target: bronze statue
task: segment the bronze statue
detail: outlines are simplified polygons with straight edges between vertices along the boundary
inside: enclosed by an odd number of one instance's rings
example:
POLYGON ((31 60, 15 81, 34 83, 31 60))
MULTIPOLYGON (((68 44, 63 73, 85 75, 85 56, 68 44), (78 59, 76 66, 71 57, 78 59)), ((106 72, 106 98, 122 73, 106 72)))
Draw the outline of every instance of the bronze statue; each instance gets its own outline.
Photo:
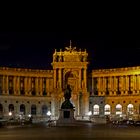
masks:
POLYGON ((69 100, 71 97, 71 91, 72 91, 69 84, 68 86, 67 84, 67 87, 64 92, 64 96, 65 100, 69 100))
POLYGON ((65 100, 62 104, 61 109, 73 109, 74 108, 72 103, 70 101, 71 95, 71 91, 72 91, 69 84, 68 86, 67 84, 67 87, 64 92, 64 96, 65 100))

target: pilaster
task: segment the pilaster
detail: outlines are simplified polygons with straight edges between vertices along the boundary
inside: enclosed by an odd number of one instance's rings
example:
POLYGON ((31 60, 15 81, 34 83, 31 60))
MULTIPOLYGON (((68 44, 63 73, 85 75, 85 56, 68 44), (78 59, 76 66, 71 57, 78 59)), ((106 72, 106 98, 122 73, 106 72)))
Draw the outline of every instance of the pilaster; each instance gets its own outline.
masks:
POLYGON ((81 68, 79 71, 79 89, 81 89, 81 80, 82 82, 81 73, 81 68))
POLYGON ((54 78, 54 88, 56 88, 56 69, 53 70, 54 74, 53 76, 54 78))
POLYGON ((5 75, 3 75, 2 80, 2 94, 4 95, 6 92, 5 81, 5 77, 6 79, 5 75))

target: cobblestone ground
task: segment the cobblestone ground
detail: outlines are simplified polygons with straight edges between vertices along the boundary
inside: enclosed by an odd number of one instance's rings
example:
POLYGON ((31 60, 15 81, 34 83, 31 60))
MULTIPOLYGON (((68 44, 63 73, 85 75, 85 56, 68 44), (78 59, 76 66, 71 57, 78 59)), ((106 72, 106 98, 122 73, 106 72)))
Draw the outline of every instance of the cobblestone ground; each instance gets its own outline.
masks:
POLYGON ((140 140, 140 127, 131 126, 123 125, 95 125, 91 123, 86 123, 86 124, 79 126, 63 126, 59 127, 57 126, 53 127, 49 127, 45 124, 40 124, 24 126, 9 126, 1 128, 0 129, 0 140, 55 140, 79 140, 95 139, 100 140, 110 140, 108 139, 115 140, 125 139, 129 140, 136 139, 140 140))

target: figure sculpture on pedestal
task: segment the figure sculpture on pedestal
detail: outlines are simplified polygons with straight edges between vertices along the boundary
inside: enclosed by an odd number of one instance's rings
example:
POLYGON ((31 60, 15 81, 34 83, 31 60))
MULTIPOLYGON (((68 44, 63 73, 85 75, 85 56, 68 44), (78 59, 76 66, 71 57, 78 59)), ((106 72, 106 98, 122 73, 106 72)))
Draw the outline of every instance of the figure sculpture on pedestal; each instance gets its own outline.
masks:
POLYGON ((71 95, 71 91, 72 91, 69 84, 68 86, 67 84, 67 87, 64 92, 64 96, 65 100, 62 104, 61 109, 73 109, 74 108, 71 102, 70 101, 71 95))

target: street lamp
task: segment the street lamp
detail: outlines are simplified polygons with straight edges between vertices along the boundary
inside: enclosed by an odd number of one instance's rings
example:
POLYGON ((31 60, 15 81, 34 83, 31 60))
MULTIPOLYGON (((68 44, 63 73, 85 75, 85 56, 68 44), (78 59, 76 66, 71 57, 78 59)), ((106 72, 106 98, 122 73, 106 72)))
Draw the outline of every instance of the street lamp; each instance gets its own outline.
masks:
POLYGON ((12 117, 12 113, 11 111, 7 114, 9 115, 9 121, 11 126, 11 121, 10 120, 12 120, 11 115, 12 117))
POLYGON ((90 110, 88 113, 88 116, 91 116, 92 114, 92 112, 90 110))
POLYGON ((47 116, 51 117, 49 116, 51 116, 51 112, 49 110, 47 113, 47 116))
POLYGON ((47 114, 48 117, 49 115, 49 122, 48 120, 49 124, 47 125, 51 126, 51 112, 49 111, 45 114, 47 114))
POLYGON ((29 119, 31 116, 31 114, 28 114, 29 119))
POLYGON ((92 112, 90 111, 86 114, 89 116, 89 121, 91 118, 90 117, 92 114, 92 112))
POLYGON ((12 116, 12 112, 9 112, 9 116, 12 116))

